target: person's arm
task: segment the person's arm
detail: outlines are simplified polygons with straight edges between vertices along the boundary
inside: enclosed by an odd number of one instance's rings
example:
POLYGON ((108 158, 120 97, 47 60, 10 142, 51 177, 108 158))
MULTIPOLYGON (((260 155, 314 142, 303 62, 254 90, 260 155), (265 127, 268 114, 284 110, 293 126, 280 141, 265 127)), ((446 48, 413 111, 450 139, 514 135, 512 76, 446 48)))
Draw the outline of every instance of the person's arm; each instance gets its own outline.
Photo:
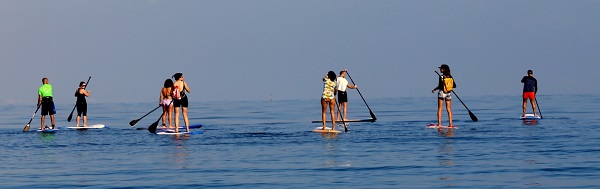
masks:
POLYGON ((162 105, 162 99, 164 98, 163 94, 163 90, 161 89, 159 97, 159 105, 162 105))
POLYGON ((41 94, 38 94, 38 98, 37 107, 38 109, 41 105, 41 102, 42 98, 41 94))
POLYGON ((538 90, 537 79, 534 78, 534 92, 536 95, 538 90))
POLYGON ((441 75, 438 81, 438 86, 433 89, 432 92, 433 93, 437 90, 443 90, 443 83, 441 75))
POLYGON ((351 89, 356 89, 357 87, 357 85, 350 85, 348 82, 347 87, 351 89))
POLYGON ((185 81, 183 82, 184 88, 188 93, 191 93, 190 89, 189 88, 189 87, 185 81))
POLYGON ((86 97, 90 96, 90 91, 86 91, 85 89, 79 89, 80 91, 79 91, 80 93, 85 95, 86 97), (82 90, 84 91, 82 92, 81 93, 82 90))

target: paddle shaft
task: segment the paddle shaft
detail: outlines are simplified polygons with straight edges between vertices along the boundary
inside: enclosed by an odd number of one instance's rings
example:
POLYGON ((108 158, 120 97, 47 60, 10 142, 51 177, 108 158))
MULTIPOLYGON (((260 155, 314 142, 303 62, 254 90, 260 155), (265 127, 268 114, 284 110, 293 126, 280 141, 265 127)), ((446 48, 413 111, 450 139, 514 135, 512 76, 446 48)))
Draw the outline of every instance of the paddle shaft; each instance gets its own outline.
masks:
MULTIPOLYGON (((356 88, 356 89, 360 96, 363 101, 369 110, 370 114, 374 121, 375 120, 377 119, 375 115, 372 111, 358 88, 356 88)), ((354 85, 356 86, 355 82, 353 80, 347 70, 346 73, 350 79, 353 84, 354 85)))
MULTIPOLYGON (((452 90, 452 92, 459 100, 462 104, 468 111, 469 115, 472 120, 472 121, 477 122, 478 120, 478 119, 469 109, 466 105, 460 98, 454 90, 452 90)), ((436 70, 435 72, 440 78, 441 76, 436 70)))
POLYGON ((162 106, 160 105, 158 106, 151 111, 144 115, 138 119, 133 120, 130 122, 130 126, 134 126, 139 121, 148 115, 156 110, 162 106))
MULTIPOLYGON (((165 110, 163 108, 163 113, 161 115, 157 120, 158 121, 156 121, 148 127, 148 131, 151 133, 155 133, 158 125, 158 123, 161 119, 164 114, 165 114, 165 110)), ((166 106, 169 107, 173 102, 174 100, 173 100, 166 106)), ((178 130, 178 126, 176 126, 177 131, 178 130)), ((168 107, 167 109, 168 112, 168 107)))
POLYGON ((337 108, 341 118, 342 123, 344 127, 344 131, 347 132, 348 132, 348 129, 346 123, 345 125, 344 117, 340 110, 340 106, 339 103, 336 102, 335 105, 336 103, 337 108))
POLYGON ((39 105, 36 109, 36 110, 33 114, 31 118, 24 128, 23 131, 28 131, 30 126, 30 124, 40 108, 39 105))
MULTIPOLYGON (((68 118, 68 122, 70 122, 72 120, 72 116, 74 111, 77 106, 77 103, 75 103, 75 105, 70 114, 68 118)), ((91 76, 89 76, 88 81, 87 79, 86 86, 83 88, 86 89, 87 85, 88 85, 91 78, 91 76)))
POLYGON ((537 100, 537 96, 535 99, 536 106, 539 112, 540 116, 540 118, 544 119, 543 118, 542 113, 537 100))

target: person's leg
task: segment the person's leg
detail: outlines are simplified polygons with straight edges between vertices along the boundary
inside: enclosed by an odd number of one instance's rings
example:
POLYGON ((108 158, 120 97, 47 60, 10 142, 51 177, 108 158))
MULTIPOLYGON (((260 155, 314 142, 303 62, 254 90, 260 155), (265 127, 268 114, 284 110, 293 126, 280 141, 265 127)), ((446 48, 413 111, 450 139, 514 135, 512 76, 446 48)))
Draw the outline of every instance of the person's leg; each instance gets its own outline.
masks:
POLYGON ((182 111, 184 120, 184 123, 186 127, 186 132, 190 132, 189 123, 187 111, 189 109, 186 107, 182 107, 182 111))
POLYGON ((530 98, 530 103, 531 103, 534 116, 537 116, 537 109, 535 101, 534 103, 535 98, 530 98))
POLYGON ((44 130, 45 119, 45 115, 43 114, 42 113, 41 120, 41 130, 44 130))
POLYGON ((174 108, 175 112, 175 132, 179 132, 179 121, 180 107, 176 107, 174 108))
POLYGON ((442 98, 438 98, 438 102, 437 117, 437 121, 438 121, 437 125, 439 126, 443 125, 441 124, 442 112, 443 100, 442 98))
POLYGON ((329 103, 330 114, 332 118, 332 130, 335 130, 335 112, 336 100, 334 99, 332 99, 329 103))
POLYGON ((526 112, 526 107, 528 98, 527 100, 527 98, 523 98, 522 106, 522 110, 523 114, 522 112, 522 117, 525 116, 526 112))
POLYGON ((446 101, 446 108, 449 120, 449 125, 447 126, 453 126, 453 122, 452 124, 453 118, 452 111, 451 107, 452 101, 448 99, 446 101))
POLYGON ((322 126, 324 131, 326 127, 326 117, 327 101, 326 103, 325 99, 321 99, 322 115, 322 126))

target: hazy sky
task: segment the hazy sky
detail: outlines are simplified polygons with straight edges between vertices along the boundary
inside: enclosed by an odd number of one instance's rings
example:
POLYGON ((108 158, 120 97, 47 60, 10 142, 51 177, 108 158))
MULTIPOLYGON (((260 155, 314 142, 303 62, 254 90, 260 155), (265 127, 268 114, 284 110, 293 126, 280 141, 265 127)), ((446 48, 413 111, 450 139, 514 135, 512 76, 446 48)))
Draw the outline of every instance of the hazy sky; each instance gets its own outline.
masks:
MULTIPOLYGON (((456 91, 460 96, 483 95, 520 95, 522 88, 520 78, 531 68, 539 82, 539 94, 599 94, 600 46, 600 1, 505 0, 497 1, 475 0, 471 1, 333 0, 242 0, 238 1, 218 0, 205 1, 117 0, 90 1, 86 0, 56 0, 50 1, 0 0, 0 86, 3 90, 0 103, 36 103, 37 91, 43 77, 48 77, 53 85, 55 100, 59 103, 75 103, 74 92, 79 82, 92 76, 88 89, 92 91, 89 102, 158 102, 158 95, 164 81, 178 71, 183 73, 191 89, 190 101, 232 100, 268 100, 271 94, 274 100, 319 98, 322 91, 321 78, 330 70, 338 72, 346 67, 366 98, 428 96, 437 83, 435 71, 441 63, 449 64, 458 86, 456 91)), ((357 98, 356 92, 350 92, 350 97, 357 98)))

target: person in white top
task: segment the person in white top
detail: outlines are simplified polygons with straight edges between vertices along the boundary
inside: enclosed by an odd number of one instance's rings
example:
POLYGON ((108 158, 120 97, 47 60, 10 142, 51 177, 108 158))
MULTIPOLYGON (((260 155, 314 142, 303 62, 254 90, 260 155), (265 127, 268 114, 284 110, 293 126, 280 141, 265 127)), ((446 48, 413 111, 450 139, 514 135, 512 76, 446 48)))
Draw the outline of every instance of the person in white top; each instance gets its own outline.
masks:
MULTIPOLYGON (((347 88, 353 89, 357 89, 357 85, 350 85, 346 79, 345 78, 347 70, 347 69, 340 71, 340 75, 337 79, 338 101, 340 108, 343 112, 343 118, 344 120, 348 120, 346 116, 347 116, 347 109, 348 99, 346 91, 347 88)), ((340 117, 341 113, 342 112, 338 111, 338 118, 340 117)))

